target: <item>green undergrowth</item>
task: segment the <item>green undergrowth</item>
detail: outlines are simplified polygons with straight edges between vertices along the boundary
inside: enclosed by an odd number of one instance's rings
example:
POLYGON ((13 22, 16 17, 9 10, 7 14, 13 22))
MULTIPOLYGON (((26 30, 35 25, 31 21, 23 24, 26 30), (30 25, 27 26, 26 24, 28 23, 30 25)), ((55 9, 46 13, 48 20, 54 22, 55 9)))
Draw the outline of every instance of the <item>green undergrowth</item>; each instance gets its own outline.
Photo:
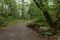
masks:
POLYGON ((28 27, 41 34, 45 36, 50 36, 55 34, 55 33, 54 29, 50 28, 49 25, 43 23, 42 25, 40 22, 32 22, 27 24, 29 25, 26 27, 28 27))
POLYGON ((4 27, 5 27, 15 24, 25 22, 27 20, 23 20, 11 19, 13 20, 5 21, 0 25, 0 29, 4 27))
POLYGON ((23 20, 11 20, 6 22, 7 24, 7 26, 14 24, 20 23, 25 21, 23 20))
POLYGON ((60 36, 59 35, 58 40, 60 40, 60 36))

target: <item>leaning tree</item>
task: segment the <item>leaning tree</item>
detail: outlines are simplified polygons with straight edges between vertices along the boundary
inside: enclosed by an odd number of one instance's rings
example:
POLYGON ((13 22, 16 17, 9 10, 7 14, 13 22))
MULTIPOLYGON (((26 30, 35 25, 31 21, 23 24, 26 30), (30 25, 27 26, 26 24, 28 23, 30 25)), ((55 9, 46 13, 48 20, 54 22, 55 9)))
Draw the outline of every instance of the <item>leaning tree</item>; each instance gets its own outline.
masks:
POLYGON ((57 0, 58 5, 57 10, 57 19, 55 23, 56 23, 58 31, 59 29, 60 31, 60 0, 57 0))
MULTIPOLYGON (((56 32, 59 28, 60 30, 59 26, 60 28, 60 11, 59 13, 60 9, 60 6, 57 7, 57 19, 54 23, 49 13, 46 9, 42 9, 44 8, 44 4, 43 4, 42 0, 34 0, 34 1, 38 8, 39 8, 44 11, 43 12, 43 13, 47 21, 51 28, 52 26, 53 30, 54 28, 56 32)), ((57 3, 60 3, 60 0, 57 0, 57 3)))

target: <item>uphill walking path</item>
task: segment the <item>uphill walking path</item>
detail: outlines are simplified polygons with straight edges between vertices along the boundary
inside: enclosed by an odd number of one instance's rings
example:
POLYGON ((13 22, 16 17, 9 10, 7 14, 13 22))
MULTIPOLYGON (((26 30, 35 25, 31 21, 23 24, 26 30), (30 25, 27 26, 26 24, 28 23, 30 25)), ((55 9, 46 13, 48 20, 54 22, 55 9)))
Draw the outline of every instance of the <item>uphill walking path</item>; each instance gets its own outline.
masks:
POLYGON ((0 30, 0 40, 44 40, 46 39, 42 39, 44 38, 36 32, 31 29, 27 27, 27 22, 22 22, 24 23, 20 23, 12 25, 8 27, 2 28, 4 29, 0 30))

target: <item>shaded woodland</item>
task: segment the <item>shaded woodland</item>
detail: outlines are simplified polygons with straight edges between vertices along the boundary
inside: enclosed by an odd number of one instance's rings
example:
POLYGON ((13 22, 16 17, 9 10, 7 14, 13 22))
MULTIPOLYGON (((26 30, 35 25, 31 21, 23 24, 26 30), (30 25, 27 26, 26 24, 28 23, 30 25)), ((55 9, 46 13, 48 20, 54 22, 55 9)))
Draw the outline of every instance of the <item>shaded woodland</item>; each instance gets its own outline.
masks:
MULTIPOLYGON (((23 22, 32 21, 28 23, 27 22, 27 27, 30 28, 38 33, 42 33, 40 34, 47 37, 54 35, 57 35, 55 34, 60 35, 60 0, 0 0, 0 29, 6 27, 7 27, 14 24, 23 22)), ((58 40, 60 40, 59 38, 58 40)))

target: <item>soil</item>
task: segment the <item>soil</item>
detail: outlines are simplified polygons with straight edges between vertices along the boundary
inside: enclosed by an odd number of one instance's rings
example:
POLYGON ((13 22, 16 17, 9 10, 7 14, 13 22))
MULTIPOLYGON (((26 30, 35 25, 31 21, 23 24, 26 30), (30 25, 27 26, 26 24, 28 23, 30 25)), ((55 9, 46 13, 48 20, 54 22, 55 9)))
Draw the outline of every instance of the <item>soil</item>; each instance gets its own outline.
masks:
POLYGON ((55 35, 51 36, 48 38, 43 37, 42 35, 31 29, 27 27, 27 22, 22 22, 24 23, 15 24, 4 28, 0 30, 0 40, 57 40, 58 35, 55 35))

